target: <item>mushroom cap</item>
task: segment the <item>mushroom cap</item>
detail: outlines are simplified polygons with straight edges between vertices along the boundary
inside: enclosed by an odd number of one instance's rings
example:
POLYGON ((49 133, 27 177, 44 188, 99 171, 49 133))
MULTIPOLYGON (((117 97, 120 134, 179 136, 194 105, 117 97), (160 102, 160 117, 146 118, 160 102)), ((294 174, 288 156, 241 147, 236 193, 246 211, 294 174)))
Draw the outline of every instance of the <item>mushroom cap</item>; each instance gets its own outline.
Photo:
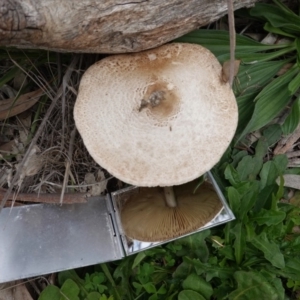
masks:
POLYGON ((221 78, 222 66, 211 52, 200 45, 175 43, 139 53, 110 56, 92 65, 84 74, 81 81, 74 111, 76 125, 87 149, 96 162, 117 178, 130 184, 141 186, 170 186, 186 183, 200 176, 212 168, 219 160, 231 141, 237 127, 238 113, 235 97, 228 83, 224 83, 221 78))
POLYGON ((192 232, 202 227, 217 216, 221 210, 223 206, 218 196, 211 185, 207 183, 203 183, 195 193, 193 193, 193 187, 195 187, 195 183, 189 183, 182 186, 174 188, 177 202, 177 206, 173 208, 169 207, 165 204, 163 191, 160 187, 148 188, 140 188, 139 193, 135 194, 129 198, 122 208, 121 213, 121 222, 125 233, 128 237, 142 241, 149 242, 162 241, 178 237, 192 232))

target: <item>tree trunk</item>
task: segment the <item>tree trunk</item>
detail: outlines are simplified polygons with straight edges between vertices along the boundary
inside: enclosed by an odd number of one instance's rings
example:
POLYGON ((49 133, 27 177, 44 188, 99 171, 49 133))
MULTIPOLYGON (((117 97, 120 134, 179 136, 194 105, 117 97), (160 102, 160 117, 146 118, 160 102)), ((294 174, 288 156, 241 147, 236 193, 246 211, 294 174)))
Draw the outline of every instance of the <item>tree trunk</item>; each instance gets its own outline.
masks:
MULTIPOLYGON (((135 52, 155 47, 165 43, 193 30, 216 20, 227 13, 227 0, 136 0, 132 1, 118 0, 0 0, 0 46, 15 46, 21 48, 35 48, 59 51, 110 53, 135 52)), ((235 9, 247 6, 251 6, 258 0, 234 0, 235 9)))

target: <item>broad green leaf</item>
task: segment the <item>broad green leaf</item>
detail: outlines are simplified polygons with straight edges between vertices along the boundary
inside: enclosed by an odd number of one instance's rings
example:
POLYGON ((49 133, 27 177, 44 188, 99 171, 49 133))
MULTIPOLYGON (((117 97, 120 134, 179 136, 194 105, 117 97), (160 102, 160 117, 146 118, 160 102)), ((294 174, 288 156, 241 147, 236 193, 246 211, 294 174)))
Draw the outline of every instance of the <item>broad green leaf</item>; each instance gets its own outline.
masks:
POLYGON ((239 266, 240 265, 243 259, 245 250, 246 240, 246 235, 244 227, 243 229, 243 225, 240 221, 239 223, 237 223, 235 227, 231 230, 232 232, 235 236, 235 240, 233 245, 234 249, 235 256, 236 262, 239 266))
POLYGON ((258 181, 252 181, 249 189, 247 193, 243 195, 242 199, 241 200, 240 214, 240 218, 244 219, 245 217, 255 204, 257 200, 257 198, 259 191, 259 185, 260 185, 258 181))
POLYGON ((261 209, 261 211, 257 213, 252 217, 251 216, 251 221, 255 221, 260 225, 268 225, 266 226, 276 225, 284 220, 286 216, 286 213, 282 211, 278 211, 261 209))
POLYGON ((272 26, 269 22, 267 22, 264 27, 264 30, 268 31, 268 32, 283 36, 289 37, 291 38, 295 38, 295 35, 293 34, 288 33, 285 31, 277 27, 272 26))
POLYGON ((71 279, 76 283, 79 285, 79 284, 83 284, 85 283, 84 280, 79 277, 75 271, 76 270, 66 270, 68 271, 63 271, 58 274, 58 281, 60 286, 62 286, 67 279, 71 279))
POLYGON ((232 273, 233 271, 231 268, 227 267, 221 267, 217 265, 215 265, 211 263, 202 263, 200 260, 196 259, 192 259, 188 257, 184 257, 183 260, 188 263, 190 263, 195 267, 197 274, 201 274, 205 273, 206 275, 206 280, 209 281, 213 278, 216 277, 225 280, 232 277, 232 273))
POLYGON ((232 156, 232 161, 231 165, 235 168, 236 168, 238 163, 240 162, 242 158, 248 155, 248 152, 245 150, 241 150, 243 151, 238 151, 237 153, 232 156))
POLYGON ((294 257, 291 257, 289 254, 286 258, 286 264, 284 269, 281 270, 289 274, 287 277, 287 278, 291 278, 295 280, 300 280, 300 271, 299 273, 300 267, 300 259, 299 255, 294 257))
POLYGON ((274 5, 261 3, 257 3, 254 8, 251 9, 250 13, 252 16, 261 17, 267 20, 273 27, 278 28, 287 33, 296 36, 300 33, 300 17, 291 11, 284 10, 280 7, 274 5))
POLYGON ((261 186, 261 190, 265 188, 266 186, 274 184, 276 181, 276 179, 279 175, 279 173, 275 163, 272 161, 267 161, 263 166, 261 171, 259 175, 260 175, 261 181, 260 180, 261 186))
POLYGON ((288 85, 288 89, 289 89, 291 95, 295 94, 299 89, 300 87, 300 72, 299 72, 288 85))
POLYGON ((241 137, 245 135, 250 132, 260 129, 271 121, 281 112, 288 103, 290 99, 290 93, 287 85, 298 72, 298 68, 294 67, 283 75, 276 78, 270 83, 256 96, 255 101, 255 106, 253 114, 250 121, 242 133, 241 137))
POLYGON ((245 181, 250 180, 250 181, 255 180, 263 164, 263 161, 261 157, 252 157, 248 155, 248 156, 243 157, 243 158, 239 163, 236 169, 238 173, 241 180, 241 181, 245 181))
POLYGON ((146 255, 144 251, 139 253, 138 253, 135 258, 132 266, 132 269, 136 268, 142 261, 142 260, 146 258, 146 255))
MULTIPOLYGON (((255 157, 257 157, 261 159, 263 159, 268 152, 268 147, 269 145, 266 137, 262 136, 258 141, 256 146, 255 149, 255 157)), ((262 164, 261 165, 262 167, 262 164)))
POLYGON ((233 167, 230 163, 226 168, 225 170, 225 174, 224 174, 226 179, 232 184, 230 185, 237 186, 241 181, 241 180, 238 173, 233 167))
POLYGON ((265 279, 275 288, 277 292, 278 300, 284 300, 285 298, 285 290, 283 286, 282 282, 280 278, 277 278, 276 274, 273 273, 263 269, 263 270, 260 271, 260 274, 264 276, 265 279))
POLYGON ((233 187, 228 187, 227 192, 228 199, 229 201, 230 207, 234 215, 238 218, 239 214, 241 198, 241 196, 237 190, 233 187))
POLYGON ((257 212, 261 210, 263 208, 269 209, 271 206, 272 194, 277 191, 278 187, 275 183, 271 185, 268 185, 262 189, 260 191, 257 197, 257 200, 253 209, 253 211, 257 212))
MULTIPOLYGON (((297 127, 300 121, 300 97, 298 97, 298 98, 294 103, 288 116, 285 120, 282 126, 281 126, 283 134, 286 135, 287 135, 293 132, 297 127)), ((300 74, 300 73, 298 74, 299 76, 300 74)))
MULTIPOLYGON (((100 300, 101 298, 101 294, 97 292, 92 292, 88 294, 86 298, 86 300, 100 300)), ((106 295, 104 299, 107 299, 106 295)))
POLYGON ((279 141, 281 137, 282 133, 282 130, 280 125, 278 124, 273 124, 269 126, 264 130, 263 131, 263 135, 266 139, 269 147, 273 145, 279 141))
POLYGON ((41 293, 38 299, 39 300, 49 300, 60 299, 61 294, 60 293, 60 289, 56 286, 52 285, 48 285, 41 293))
POLYGON ((188 276, 194 272, 194 267, 191 263, 183 262, 176 268, 176 269, 174 273, 173 274, 173 278, 184 279, 188 276))
POLYGON ((79 300, 79 297, 80 289, 76 283, 71 279, 67 279, 64 283, 61 288, 61 295, 60 299, 63 300, 68 299, 75 300, 79 300))
POLYGON ((268 282, 266 278, 257 272, 235 271, 234 276, 235 280, 237 281, 238 287, 236 290, 229 294, 229 300, 248 300, 259 299, 278 300, 278 294, 276 289, 268 282))
POLYGON ((259 62, 248 65, 241 65, 235 82, 234 89, 236 95, 238 96, 248 94, 253 94, 253 91, 257 93, 270 82, 273 77, 277 74, 279 70, 285 66, 288 62, 288 60, 277 60, 279 61, 263 62, 259 62))
POLYGON ((154 284, 152 282, 148 282, 148 283, 143 284, 143 286, 147 293, 152 294, 156 293, 156 289, 154 284))
POLYGON ((205 298, 198 293, 194 291, 190 290, 185 290, 181 291, 178 295, 178 300, 205 300, 205 298))
POLYGON ((185 256, 187 255, 192 258, 192 257, 196 257, 200 259, 204 262, 208 260, 209 254, 205 239, 210 235, 210 230, 204 230, 206 231, 199 232, 195 234, 179 239, 174 242, 177 245, 181 245, 183 246, 181 250, 178 250, 177 255, 180 256, 185 256))
POLYGON ((278 245, 273 242, 269 241, 266 235, 267 234, 263 232, 258 236, 254 237, 251 241, 252 245, 253 245, 264 253, 264 256, 274 267, 281 268, 281 269, 285 267, 285 264, 284 257, 280 250, 278 245))
POLYGON ((279 175, 281 175, 286 171, 288 163, 288 159, 286 155, 284 154, 279 154, 281 155, 276 155, 273 159, 273 161, 275 164, 277 168, 279 175))
POLYGON ((183 281, 182 285, 183 289, 188 290, 192 290, 199 293, 206 299, 210 299, 213 293, 213 290, 211 284, 207 282, 200 276, 194 273, 190 275, 183 281))
MULTIPOLYGON (((230 51, 229 33, 228 31, 214 30, 199 29, 185 35, 175 40, 177 42, 181 42, 194 43, 199 44, 207 48, 214 53, 214 55, 218 57, 219 60, 223 62, 228 60, 230 51)), ((265 45, 245 36, 237 34, 236 37, 236 51, 235 55, 239 58, 243 58, 243 54, 248 53, 253 53, 261 51, 266 51, 268 50, 285 48, 290 45, 265 45)), ((254 58, 249 60, 255 60, 254 58)))
POLYGON ((16 66, 13 67, 3 75, 0 79, 0 87, 1 87, 16 76, 16 74, 21 70, 16 66))

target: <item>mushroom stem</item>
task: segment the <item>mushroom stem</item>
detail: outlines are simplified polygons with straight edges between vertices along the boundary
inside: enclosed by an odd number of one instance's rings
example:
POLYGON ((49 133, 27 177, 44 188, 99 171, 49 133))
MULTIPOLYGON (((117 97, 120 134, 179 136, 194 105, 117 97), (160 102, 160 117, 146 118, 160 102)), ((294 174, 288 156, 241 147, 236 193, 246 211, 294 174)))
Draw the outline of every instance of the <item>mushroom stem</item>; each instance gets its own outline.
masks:
POLYGON ((172 186, 168 187, 164 187, 163 190, 164 188, 165 201, 168 207, 176 207, 177 205, 177 203, 175 197, 174 191, 172 186))

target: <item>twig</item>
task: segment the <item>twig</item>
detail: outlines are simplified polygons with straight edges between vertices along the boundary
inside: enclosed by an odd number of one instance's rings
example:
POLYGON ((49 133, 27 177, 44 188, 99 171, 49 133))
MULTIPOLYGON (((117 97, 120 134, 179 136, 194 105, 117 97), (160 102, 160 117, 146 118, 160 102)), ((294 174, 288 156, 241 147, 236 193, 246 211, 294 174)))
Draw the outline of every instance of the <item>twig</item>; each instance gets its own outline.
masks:
MULTIPOLYGON (((7 195, 7 200, 12 200, 28 202, 41 203, 61 204, 60 203, 60 198, 61 194, 60 193, 56 193, 50 194, 51 193, 40 194, 20 193, 17 195, 13 194, 15 193, 11 193, 7 195)), ((87 193, 67 193, 65 194, 64 195, 64 204, 85 203, 86 203, 88 197, 87 193)), ((0 198, 7 194, 7 190, 1 188, 0 191, 0 198)))
POLYGON ((229 82, 230 86, 232 86, 234 78, 235 68, 235 53, 236 37, 235 26, 234 13, 233 0, 227 0, 228 10, 228 21, 229 25, 230 43, 230 58, 229 77, 229 82))
POLYGON ((69 145, 68 154, 66 165, 65 174, 63 184, 63 186, 60 199, 60 204, 62 204, 63 203, 66 186, 68 181, 70 168, 72 163, 72 159, 74 146, 74 142, 77 130, 76 131, 76 127, 75 126, 71 133, 69 145))
POLYGON ((274 150, 274 155, 283 154, 284 154, 290 150, 294 147, 294 145, 300 137, 300 124, 299 124, 295 131, 281 142, 282 143, 278 143, 278 144, 274 150))
MULTIPOLYGON (((48 121, 52 111, 56 105, 56 104, 58 100, 61 96, 63 91, 63 85, 61 85, 58 90, 56 95, 53 99, 51 104, 48 109, 41 123, 26 152, 13 178, 10 186, 6 193, 5 193, 1 202, 0 209, 0 213, 4 206, 9 197, 9 196, 12 192, 14 186, 18 180, 22 169, 30 154, 33 147, 37 142, 38 138, 40 137, 43 132, 44 128, 48 121)), ((71 75, 74 70, 75 65, 76 65, 79 58, 77 54, 72 61, 65 74, 64 77, 67 81, 70 79, 71 75)))

